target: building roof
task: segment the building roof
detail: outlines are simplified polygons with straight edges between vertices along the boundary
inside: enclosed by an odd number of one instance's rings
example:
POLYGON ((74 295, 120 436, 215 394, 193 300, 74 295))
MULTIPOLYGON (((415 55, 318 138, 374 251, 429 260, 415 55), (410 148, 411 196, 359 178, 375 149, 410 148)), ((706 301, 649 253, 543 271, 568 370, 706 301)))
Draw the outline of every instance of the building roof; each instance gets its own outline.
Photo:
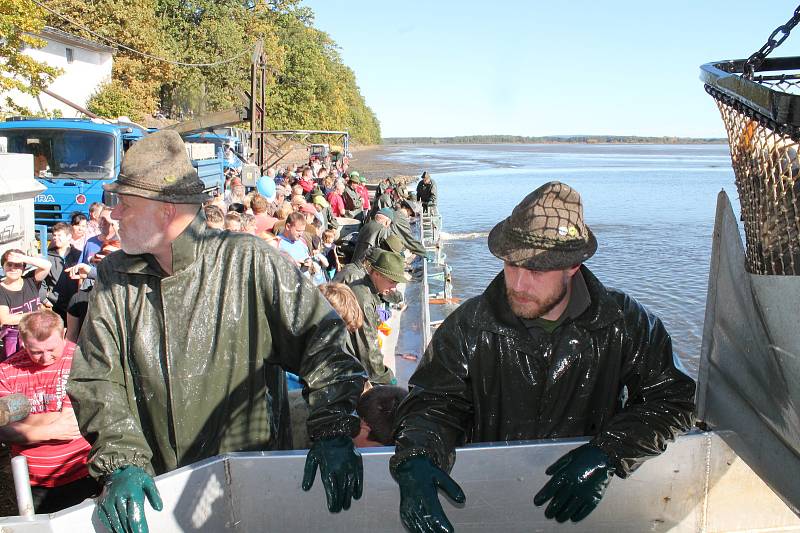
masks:
POLYGON ((52 40, 82 48, 100 52, 104 52, 113 54, 117 51, 115 47, 108 46, 98 42, 83 38, 78 36, 50 26, 45 26, 41 32, 36 36, 48 40, 52 40))

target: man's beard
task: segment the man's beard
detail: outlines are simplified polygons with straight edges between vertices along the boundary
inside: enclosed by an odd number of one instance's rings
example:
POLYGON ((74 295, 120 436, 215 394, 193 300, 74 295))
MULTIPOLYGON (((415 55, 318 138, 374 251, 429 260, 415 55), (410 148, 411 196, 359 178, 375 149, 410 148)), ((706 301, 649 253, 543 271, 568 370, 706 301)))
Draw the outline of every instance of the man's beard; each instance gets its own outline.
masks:
POLYGON ((125 237, 125 232, 121 227, 116 235, 120 241, 120 247, 126 253, 130 255, 136 255, 146 253, 152 253, 163 238, 163 231, 159 231, 154 226, 152 231, 141 231, 143 228, 137 228, 130 231, 133 235, 127 239, 125 237))
POLYGON ((506 296, 512 311, 517 316, 524 319, 537 319, 547 314, 555 308, 558 304, 562 302, 567 295, 569 288, 571 277, 565 274, 561 284, 553 293, 545 295, 532 294, 516 292, 506 286, 506 296), (519 300, 524 297, 524 301, 519 300))

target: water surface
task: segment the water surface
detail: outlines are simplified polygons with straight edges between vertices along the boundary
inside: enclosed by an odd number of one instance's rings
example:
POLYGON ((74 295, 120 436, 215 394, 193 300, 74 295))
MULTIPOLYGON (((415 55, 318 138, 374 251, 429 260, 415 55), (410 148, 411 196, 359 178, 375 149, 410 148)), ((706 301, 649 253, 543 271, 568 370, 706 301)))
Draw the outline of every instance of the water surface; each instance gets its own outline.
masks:
POLYGON ((520 200, 546 181, 558 180, 573 186, 583 196, 585 219, 599 241, 598 253, 585 264, 608 286, 625 290, 662 319, 673 339, 674 347, 691 374, 696 375, 702 333, 716 197, 723 187, 734 202, 738 218, 738 203, 727 145, 460 145, 400 147, 387 156, 399 162, 414 163, 431 172, 438 186, 439 208, 444 218, 444 250, 453 269, 454 295, 463 298, 479 295, 502 267, 502 263, 488 252, 486 238, 491 227, 507 216, 520 200))

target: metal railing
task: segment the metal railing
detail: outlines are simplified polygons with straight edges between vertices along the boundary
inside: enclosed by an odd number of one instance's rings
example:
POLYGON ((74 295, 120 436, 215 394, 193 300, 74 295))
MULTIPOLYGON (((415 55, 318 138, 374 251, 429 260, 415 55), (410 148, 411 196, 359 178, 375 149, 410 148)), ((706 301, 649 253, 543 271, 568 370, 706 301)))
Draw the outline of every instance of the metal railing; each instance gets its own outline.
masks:
MULTIPOLYGON (((550 439, 542 441, 472 445, 458 450, 458 458, 452 473, 467 495, 466 505, 456 506, 444 497, 439 498, 456 531, 488 531, 519 532, 569 530, 575 532, 613 531, 617 533, 727 531, 798 531, 800 521, 753 471, 715 433, 696 433, 678 438, 663 455, 646 462, 630 479, 613 479, 602 502, 586 520, 576 524, 560 525, 545 518, 543 508, 532 505, 532 497, 549 479, 544 470, 563 454, 583 443, 584 439, 550 439)), ((315 531, 323 525, 325 532, 404 532, 399 517, 400 492, 387 467, 393 448, 362 448, 364 471, 364 496, 348 510, 333 515, 327 511, 322 483, 316 482, 308 493, 300 490, 306 451, 251 453, 236 453, 212 458, 157 477, 156 482, 165 507, 158 513, 145 502, 144 507, 150 531, 167 533, 185 531, 280 532, 315 531)), ((0 518, 0 530, 21 533, 45 533, 105 531, 93 515, 96 506, 91 500, 51 515, 0 518)))
POLYGON ((428 211, 421 214, 418 222, 419 239, 426 251, 434 253, 434 260, 430 263, 426 260, 422 260, 422 340, 423 344, 421 352, 425 350, 431 340, 434 328, 439 323, 433 324, 431 318, 431 281, 441 277, 444 286, 442 293, 434 295, 444 298, 451 298, 451 286, 449 282, 449 268, 445 262, 446 255, 442 252, 440 244, 440 232, 442 224, 442 217, 434 205, 428 211), (441 268, 441 272, 433 272, 431 264, 441 268))

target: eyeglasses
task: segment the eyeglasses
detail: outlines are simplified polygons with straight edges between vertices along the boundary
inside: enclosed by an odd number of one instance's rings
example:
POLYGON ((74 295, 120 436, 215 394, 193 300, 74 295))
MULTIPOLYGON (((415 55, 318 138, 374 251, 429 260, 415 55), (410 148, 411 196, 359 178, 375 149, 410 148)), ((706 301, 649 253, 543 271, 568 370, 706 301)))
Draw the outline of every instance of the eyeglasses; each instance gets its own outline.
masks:
POLYGON ((7 262, 4 266, 4 270, 17 269, 21 269, 24 267, 24 263, 17 263, 7 262))

